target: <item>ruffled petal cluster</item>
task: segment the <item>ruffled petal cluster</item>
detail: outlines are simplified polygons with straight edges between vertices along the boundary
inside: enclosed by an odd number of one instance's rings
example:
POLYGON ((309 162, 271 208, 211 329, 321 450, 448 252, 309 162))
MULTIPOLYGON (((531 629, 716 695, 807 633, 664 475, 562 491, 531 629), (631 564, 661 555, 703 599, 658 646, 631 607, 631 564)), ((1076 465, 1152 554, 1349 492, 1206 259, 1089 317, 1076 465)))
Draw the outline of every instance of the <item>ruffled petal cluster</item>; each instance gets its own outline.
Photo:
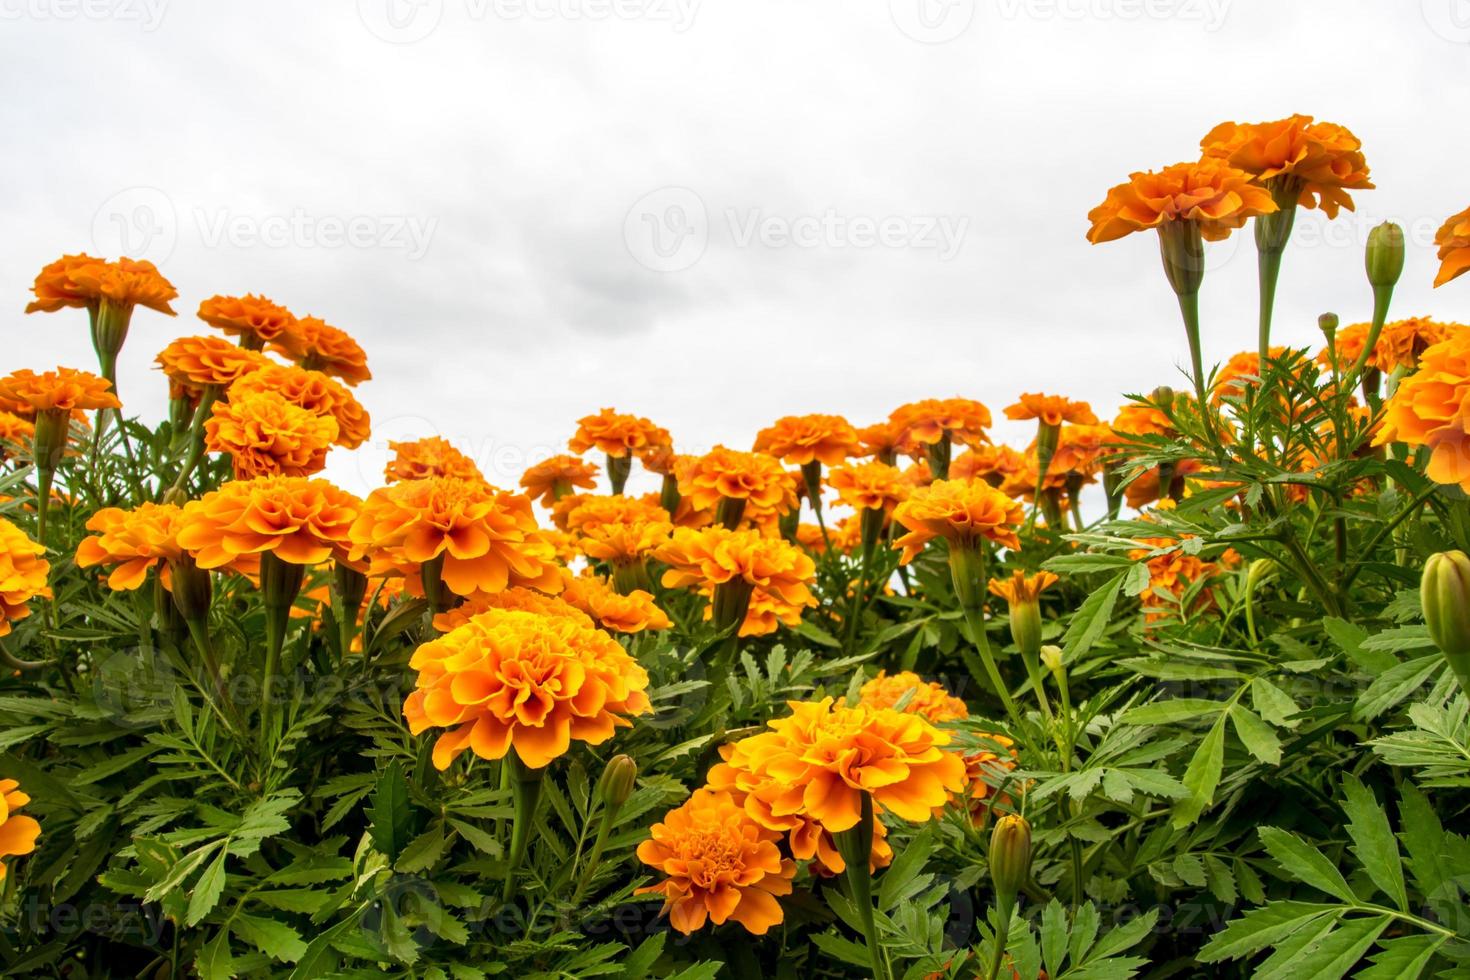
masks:
POLYGON ((899 433, 898 447, 901 452, 910 453, 921 451, 924 447, 947 441, 974 447, 990 441, 986 431, 992 425, 993 419, 989 409, 978 401, 963 398, 923 399, 901 406, 890 414, 890 424, 896 427, 899 433))
POLYGON ((326 455, 339 432, 337 422, 329 416, 316 415, 272 391, 238 393, 227 402, 215 402, 211 416, 204 424, 205 446, 209 451, 229 454, 237 480, 274 475, 309 476, 324 468, 326 455))
POLYGON ((615 590, 604 579, 589 575, 575 576, 563 570, 565 586, 561 596, 568 604, 586 613, 602 628, 614 632, 631 634, 668 629, 674 624, 658 606, 652 593, 640 589, 621 594, 615 590))
POLYGON ((286 476, 270 476, 229 482, 182 507, 177 537, 178 545, 192 554, 200 567, 208 569, 226 566, 245 557, 271 552, 280 560, 291 564, 316 565, 348 549, 348 534, 363 502, 325 480, 286 476))
POLYGON ((697 509, 713 509, 724 499, 744 501, 757 512, 778 513, 795 506, 795 496, 790 476, 775 458, 761 453, 737 451, 718 446, 702 456, 687 458, 677 470, 679 492, 697 509))
POLYGON ((1008 419, 1020 421, 1035 420, 1049 426, 1060 426, 1063 422, 1086 425, 1096 425, 1098 420, 1087 402, 1074 400, 1061 396, 1038 393, 1027 393, 1021 395, 1016 403, 1007 407, 1004 411, 1008 419))
POLYGON ((1086 237, 1094 244, 1114 240, 1133 232, 1156 229, 1168 222, 1192 221, 1198 224, 1202 238, 1213 241, 1223 239, 1249 219, 1278 210, 1269 190, 1255 182, 1254 175, 1215 158, 1206 158, 1196 162, 1171 165, 1156 172, 1138 172, 1131 174, 1128 181, 1109 189, 1104 202, 1089 212, 1090 228, 1086 237))
POLYGON ((904 671, 891 675, 881 669, 877 675, 863 684, 859 691, 860 703, 874 709, 891 708, 919 715, 937 724, 967 718, 970 712, 962 700, 952 695, 938 682, 926 682, 916 673, 904 671))
POLYGON ((1321 208, 1328 218, 1336 218, 1340 208, 1355 209, 1348 190, 1373 189, 1360 141, 1346 128, 1333 123, 1313 121, 1313 116, 1297 114, 1277 121, 1245 124, 1230 122, 1220 123, 1201 140, 1201 149, 1206 158, 1216 158, 1254 176, 1262 184, 1290 179, 1299 187, 1301 207, 1321 208))
POLYGON ((76 552, 77 566, 84 568, 105 565, 115 566, 107 579, 108 587, 115 590, 135 590, 143 584, 149 569, 181 558, 183 551, 177 540, 182 509, 175 505, 146 502, 131 511, 110 507, 99 510, 87 521, 86 529, 95 533, 81 541, 76 552))
POLYGON ((1457 331, 1449 339, 1424 350, 1416 372, 1402 379, 1386 406, 1383 426, 1374 441, 1376 445, 1396 442, 1429 448, 1430 456, 1426 474, 1437 483, 1457 486, 1470 493, 1470 331, 1457 331))
POLYGON ((603 408, 599 413, 581 418, 576 431, 567 444, 574 453, 584 453, 594 448, 612 457, 639 455, 652 448, 672 445, 669 433, 649 420, 628 414, 621 414, 610 408, 603 408))
POLYGON ((831 469, 827 481, 842 502, 857 510, 870 509, 891 513, 896 506, 909 497, 912 487, 903 481, 901 472, 896 467, 874 460, 857 463, 850 463, 831 469))
POLYGON ((699 529, 680 528, 675 531, 669 544, 655 552, 654 557, 670 566, 663 576, 662 583, 667 588, 716 586, 738 579, 794 605, 812 606, 816 601, 809 588, 815 577, 815 564, 804 551, 779 538, 766 537, 754 530, 728 530, 721 526, 699 529))
POLYGON ((597 466, 570 455, 557 455, 532 466, 525 471, 520 480, 520 485, 529 497, 548 507, 575 488, 594 489, 599 471, 597 466))
POLYGON ((89 411, 107 408, 118 409, 122 405, 112 391, 112 383, 90 372, 59 366, 55 371, 37 372, 27 369, 19 369, 0 379, 0 396, 19 402, 33 413, 53 412, 69 414, 75 411, 89 411))
POLYGON ((331 418, 338 425, 334 443, 348 449, 358 448, 369 438, 371 422, 367 412, 348 388, 321 371, 268 363, 255 371, 244 375, 230 385, 227 396, 232 400, 262 393, 273 393, 316 416, 331 418))
POLYGON ((903 549, 902 562, 911 562, 931 539, 942 537, 953 545, 972 546, 983 540, 989 540, 1008 548, 1017 548, 1021 545, 1015 529, 1024 521, 1024 510, 1020 501, 980 480, 939 480, 915 491, 911 497, 895 509, 893 519, 910 532, 895 540, 894 546, 903 549))
POLYGON ((840 415, 811 414, 801 416, 786 416, 759 432, 753 446, 753 451, 773 456, 789 465, 800 466, 818 462, 828 466, 837 466, 848 457, 862 452, 856 429, 840 415))
POLYGON ((272 348, 299 362, 301 366, 341 380, 345 385, 354 386, 371 379, 364 350, 348 333, 315 317, 306 316, 298 319, 294 329, 278 336, 272 348))
POLYGON ((222 338, 209 336, 188 336, 171 341, 157 356, 156 363, 169 379, 177 394, 186 392, 197 398, 201 390, 206 387, 226 388, 247 374, 264 369, 272 363, 258 351, 245 349, 222 338))
POLYGON ((142 306, 170 315, 175 315, 169 303, 178 297, 178 292, 150 261, 125 258, 112 262, 79 254, 64 256, 42 268, 33 285, 35 299, 26 308, 26 312, 54 312, 63 308, 95 308, 104 300, 117 306, 129 308, 142 306))
POLYGON ((1437 287, 1451 281, 1470 269, 1470 207, 1449 217, 1436 232, 1435 243, 1438 249, 1437 256, 1441 264, 1433 285, 1437 287))
MULTIPOLYGON (((0 779, 0 858, 25 856, 33 852, 42 828, 35 819, 18 811, 30 802, 30 797, 20 790, 18 781, 11 779, 0 779)), ((0 860, 0 882, 5 878, 9 867, 0 860)))
POLYGON ((426 479, 433 477, 447 477, 484 482, 483 475, 473 460, 440 437, 435 436, 409 441, 391 441, 387 444, 394 455, 385 468, 385 479, 388 483, 426 479))
POLYGON ((44 556, 46 550, 44 546, 30 539, 25 532, 4 518, 0 518, 0 636, 9 635, 14 622, 30 615, 29 602, 37 597, 50 598, 53 594, 47 583, 50 567, 44 556))
POLYGON ((296 342, 294 335, 298 320, 289 310, 262 296, 247 294, 239 297, 217 295, 202 301, 197 314, 202 321, 228 335, 238 338, 242 346, 259 350, 270 344, 292 348, 296 342))

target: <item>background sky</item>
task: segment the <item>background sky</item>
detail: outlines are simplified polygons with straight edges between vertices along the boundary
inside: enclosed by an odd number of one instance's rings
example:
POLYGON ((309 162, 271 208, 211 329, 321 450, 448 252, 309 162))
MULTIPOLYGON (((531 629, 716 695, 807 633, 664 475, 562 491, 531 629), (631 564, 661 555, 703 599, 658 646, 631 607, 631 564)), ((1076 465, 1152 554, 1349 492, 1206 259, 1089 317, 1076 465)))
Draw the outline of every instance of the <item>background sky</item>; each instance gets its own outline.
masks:
MULTIPOLYGON (((562 449, 578 418, 608 404, 669 427, 681 452, 749 444, 758 429, 781 415, 828 410, 866 425, 913 398, 965 395, 992 407, 999 437, 1024 445, 1032 427, 998 419, 1019 392, 1039 389, 1085 398, 1110 418, 1126 393, 1176 383, 1188 351, 1152 235, 1091 247, 1085 214, 1130 172, 1198 157, 1198 139, 1220 120, 1257 121, 1302 112, 1346 125, 1361 138, 1378 190, 1357 193, 1359 209, 1329 224, 1303 211, 1285 261, 1275 324, 1282 342, 1318 345, 1317 313, 1333 309, 1349 324, 1371 310, 1361 251, 1369 228, 1388 217, 1405 225, 1410 253, 1393 312, 1470 321, 1470 285, 1432 290, 1434 228, 1470 201, 1464 106, 1470 102, 1470 0, 312 0, 0 0, 0 184, 0 318, 2 367, 93 366, 82 314, 22 315, 35 271, 65 251, 152 258, 181 291, 176 320, 140 310, 122 357, 120 390, 130 409, 158 419, 166 387, 151 358, 172 337, 207 330, 193 315, 204 297, 253 291, 349 330, 366 348, 375 379, 356 391, 375 419, 373 442, 356 453, 334 452, 328 474, 359 494, 379 484, 388 441, 440 433, 476 458, 492 481, 510 486, 528 463, 562 449)), ((1255 261, 1249 231, 1211 249, 1202 302, 1207 360, 1254 347, 1255 261)))

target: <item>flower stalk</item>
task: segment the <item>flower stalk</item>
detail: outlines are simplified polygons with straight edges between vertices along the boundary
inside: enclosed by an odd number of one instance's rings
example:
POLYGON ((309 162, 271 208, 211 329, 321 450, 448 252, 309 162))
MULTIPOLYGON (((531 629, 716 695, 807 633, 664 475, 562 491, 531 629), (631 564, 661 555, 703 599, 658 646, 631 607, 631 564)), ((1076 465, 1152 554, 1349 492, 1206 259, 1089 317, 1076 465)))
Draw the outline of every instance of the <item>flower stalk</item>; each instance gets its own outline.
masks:
POLYGON ((845 864, 845 875, 852 904, 860 919, 873 971, 874 980, 891 980, 892 975, 878 936, 873 898, 870 860, 874 831, 874 816, 872 795, 864 790, 861 794, 859 822, 853 827, 834 835, 836 844, 845 864))

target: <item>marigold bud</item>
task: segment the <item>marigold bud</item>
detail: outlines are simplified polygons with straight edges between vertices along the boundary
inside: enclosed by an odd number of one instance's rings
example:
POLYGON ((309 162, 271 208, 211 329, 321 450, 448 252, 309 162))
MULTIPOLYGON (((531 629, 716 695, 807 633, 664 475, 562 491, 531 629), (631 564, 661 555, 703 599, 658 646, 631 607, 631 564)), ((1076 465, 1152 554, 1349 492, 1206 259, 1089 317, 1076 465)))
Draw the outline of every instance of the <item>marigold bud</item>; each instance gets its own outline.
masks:
POLYGON ((1464 689, 1470 692, 1470 559, 1464 552, 1456 550, 1432 555, 1425 564, 1421 585, 1421 600, 1424 617, 1432 639, 1445 656, 1464 689))
POLYGON ((179 613, 186 622, 203 620, 208 614, 212 596, 211 573, 199 567, 188 553, 184 553, 177 560, 170 562, 170 583, 173 601, 179 613))
POLYGON ((1323 334, 1329 347, 1335 343, 1335 337, 1339 324, 1339 317, 1334 313, 1328 312, 1320 315, 1318 319, 1319 329, 1323 334))
POLYGON ((610 759, 600 779, 598 786, 598 794, 606 806, 616 809, 622 806, 632 794, 638 770, 636 762, 627 754, 620 754, 610 759))
POLYGON ((1043 665, 1050 671, 1055 673, 1061 670, 1063 663, 1063 650, 1055 645, 1045 645, 1040 648, 1040 658, 1043 665))
POLYGON ((1370 284, 1375 287, 1393 287, 1397 282, 1403 270, 1405 259, 1405 245, 1402 227, 1392 222, 1385 222, 1372 229, 1368 237, 1366 253, 1366 270, 1370 284))
POLYGON ((1007 907, 1026 882, 1030 871, 1032 843, 1030 824, 1023 816, 1008 814, 998 819, 992 833, 989 852, 989 874, 999 903, 1007 907))

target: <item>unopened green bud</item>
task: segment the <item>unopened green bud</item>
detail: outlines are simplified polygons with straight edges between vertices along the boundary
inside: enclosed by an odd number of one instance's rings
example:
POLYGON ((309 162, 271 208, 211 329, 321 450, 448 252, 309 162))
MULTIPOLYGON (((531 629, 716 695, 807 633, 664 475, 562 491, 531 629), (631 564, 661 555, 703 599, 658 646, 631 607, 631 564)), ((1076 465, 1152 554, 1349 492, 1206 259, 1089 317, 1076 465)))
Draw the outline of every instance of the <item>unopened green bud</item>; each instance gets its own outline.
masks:
POLYGON ((1040 662, 1050 671, 1055 674, 1061 671, 1063 666, 1063 650, 1055 645, 1045 645, 1040 648, 1040 662))
POLYGON ((998 819, 992 833, 989 851, 989 874, 999 903, 1008 907, 1029 877, 1032 851, 1031 828, 1026 818, 1013 814, 1007 814, 998 819))
POLYGON ((203 620, 207 617, 212 595, 211 572, 198 567, 191 555, 184 553, 169 564, 170 574, 170 588, 174 603, 179 613, 186 622, 203 620))
POLYGON ((1397 282, 1403 270, 1405 259, 1405 245, 1402 227, 1392 222, 1385 222, 1373 228, 1368 237, 1366 253, 1366 270, 1370 284, 1375 287, 1393 287, 1397 282))
POLYGON ((1334 313, 1328 312, 1320 315, 1318 319, 1318 325, 1330 348, 1335 342, 1335 337, 1339 324, 1339 317, 1334 313))
POLYGON ((610 759, 599 781, 598 794, 606 806, 616 809, 622 806, 632 794, 638 770, 636 762, 627 754, 620 754, 610 759))
POLYGON ((1444 655, 1465 690, 1470 692, 1470 557, 1457 550, 1432 555, 1426 562, 1421 583, 1421 599, 1424 617, 1432 639, 1444 655))

